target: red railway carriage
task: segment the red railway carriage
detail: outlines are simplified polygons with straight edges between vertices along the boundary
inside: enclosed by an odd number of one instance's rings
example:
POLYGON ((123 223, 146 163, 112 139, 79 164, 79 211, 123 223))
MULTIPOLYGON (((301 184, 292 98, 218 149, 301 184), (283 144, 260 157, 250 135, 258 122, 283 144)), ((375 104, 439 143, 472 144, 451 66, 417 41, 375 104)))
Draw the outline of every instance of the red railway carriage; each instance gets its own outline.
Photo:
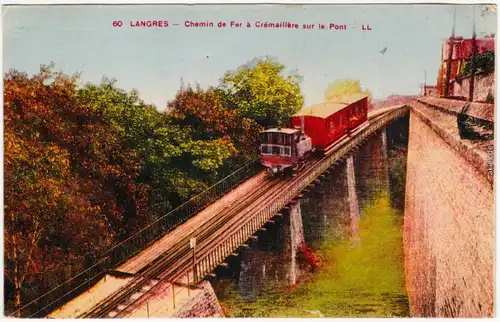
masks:
POLYGON ((308 107, 303 109, 291 117, 291 128, 279 128, 271 129, 261 132, 260 136, 261 146, 260 144, 261 163, 275 173, 288 169, 297 169, 304 165, 309 153, 315 151, 324 152, 342 137, 354 130, 367 120, 367 94, 356 94, 346 96, 308 107))
POLYGON ((324 151, 341 137, 358 127, 367 120, 367 94, 361 94, 348 95, 319 104, 307 107, 292 116, 291 121, 292 128, 301 128, 303 122, 304 133, 311 138, 313 148, 318 151, 324 151))

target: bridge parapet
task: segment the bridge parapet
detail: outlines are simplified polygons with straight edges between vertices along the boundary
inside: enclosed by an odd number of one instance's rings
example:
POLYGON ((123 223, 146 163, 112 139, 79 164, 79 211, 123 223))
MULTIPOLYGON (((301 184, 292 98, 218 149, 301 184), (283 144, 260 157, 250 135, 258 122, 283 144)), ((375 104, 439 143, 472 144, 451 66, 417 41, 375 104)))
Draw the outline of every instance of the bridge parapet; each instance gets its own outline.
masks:
POLYGON ((433 98, 420 98, 411 103, 412 112, 431 128, 447 143, 454 149, 485 177, 492 186, 494 177, 494 144, 492 131, 493 131, 493 104, 472 103, 463 118, 471 117, 474 124, 474 120, 482 120, 484 123, 479 122, 476 135, 468 139, 461 131, 461 126, 467 126, 461 124, 461 113, 467 102, 454 100, 448 100, 433 98))
MULTIPOLYGON (((424 96, 426 97, 420 97, 416 100, 418 101, 443 112, 451 114, 456 116, 461 113, 464 106, 468 104, 468 102, 460 100, 449 99, 445 99, 436 97, 424 96)), ((472 117, 494 123, 494 104, 474 102, 471 102, 467 111, 467 114, 472 117)))

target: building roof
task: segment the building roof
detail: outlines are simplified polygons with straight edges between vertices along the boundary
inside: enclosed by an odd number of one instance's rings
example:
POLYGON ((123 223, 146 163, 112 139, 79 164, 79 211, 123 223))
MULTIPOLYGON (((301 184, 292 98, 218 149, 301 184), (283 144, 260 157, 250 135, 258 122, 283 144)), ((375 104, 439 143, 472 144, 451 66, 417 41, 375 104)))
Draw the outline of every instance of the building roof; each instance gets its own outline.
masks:
POLYGON ((295 133, 300 131, 296 129, 286 128, 272 128, 261 132, 262 133, 280 133, 291 134, 295 133))
POLYGON ((293 117, 304 116, 312 116, 322 118, 326 118, 350 105, 368 96, 366 93, 356 93, 358 94, 343 95, 343 96, 331 99, 319 104, 312 105, 304 108, 297 113, 293 115, 293 117))

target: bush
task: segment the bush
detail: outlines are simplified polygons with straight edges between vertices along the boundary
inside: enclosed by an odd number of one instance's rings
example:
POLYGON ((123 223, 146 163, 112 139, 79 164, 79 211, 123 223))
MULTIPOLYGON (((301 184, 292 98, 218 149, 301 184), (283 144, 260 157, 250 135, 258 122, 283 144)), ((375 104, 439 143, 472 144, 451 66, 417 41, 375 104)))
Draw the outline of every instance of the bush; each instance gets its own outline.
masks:
MULTIPOLYGON (((493 72, 495 67, 495 53, 492 51, 486 51, 481 54, 477 56, 475 61, 476 65, 476 74, 483 73, 488 74, 493 72)), ((465 65, 459 76, 463 77, 467 77, 471 75, 471 60, 468 60, 465 65)), ((472 54, 469 58, 472 59, 472 54)))

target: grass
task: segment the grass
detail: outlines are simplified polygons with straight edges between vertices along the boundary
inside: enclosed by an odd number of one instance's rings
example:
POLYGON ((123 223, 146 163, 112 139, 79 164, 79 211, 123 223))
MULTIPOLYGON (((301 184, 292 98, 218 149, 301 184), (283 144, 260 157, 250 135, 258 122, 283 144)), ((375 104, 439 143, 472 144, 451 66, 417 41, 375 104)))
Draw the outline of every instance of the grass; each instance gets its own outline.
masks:
POLYGON ((326 237, 318 252, 323 265, 319 272, 311 276, 294 290, 280 290, 274 285, 268 285, 266 292, 254 301, 247 301, 239 295, 234 284, 226 286, 224 295, 220 300, 232 317, 397 317, 408 316, 408 302, 404 285, 402 232, 402 215, 391 208, 388 194, 381 194, 362 211, 359 227, 360 245, 354 245, 349 238, 338 239, 333 232, 326 237))

